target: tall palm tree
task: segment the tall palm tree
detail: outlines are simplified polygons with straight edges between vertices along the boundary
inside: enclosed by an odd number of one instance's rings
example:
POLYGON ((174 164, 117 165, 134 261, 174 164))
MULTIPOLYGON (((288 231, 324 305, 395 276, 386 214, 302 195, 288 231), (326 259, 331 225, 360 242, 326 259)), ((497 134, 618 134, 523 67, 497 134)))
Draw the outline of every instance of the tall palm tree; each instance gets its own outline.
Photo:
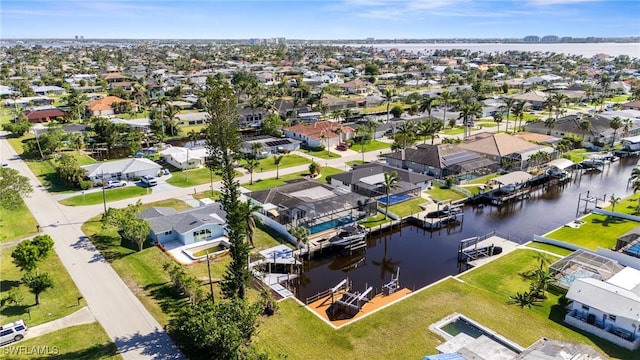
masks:
POLYGON ((439 97, 440 102, 443 106, 443 123, 446 123, 446 115, 447 109, 450 104, 451 100, 452 102, 453 97, 449 91, 445 89, 439 97))
POLYGON ((435 99, 436 98, 431 98, 430 96, 426 95, 425 97, 424 95, 419 106, 419 111, 423 112, 423 114, 426 110, 428 117, 431 117, 432 108, 432 104, 435 99))
POLYGON ((254 240, 255 231, 257 223, 259 223, 260 220, 254 213, 260 210, 262 207, 258 205, 253 203, 249 198, 244 202, 240 202, 240 210, 243 214, 246 222, 247 232, 247 239, 251 247, 253 248, 255 247, 254 240))
POLYGON ((520 131, 522 128, 522 121, 523 121, 526 102, 523 100, 518 100, 513 106, 513 108, 512 112, 515 118, 519 119, 519 124, 517 127, 517 131, 520 131))
POLYGON ((553 105, 555 106, 556 110, 556 123, 558 119, 560 114, 564 108, 565 105, 568 98, 567 96, 561 93, 555 93, 550 97, 552 97, 553 105))
POLYGON ((276 179, 279 179, 279 167, 284 157, 283 155, 278 155, 273 158, 274 164, 276 167, 276 179))
POLYGON ((611 146, 613 147, 615 141, 616 135, 618 129, 624 126, 623 121, 619 116, 616 116, 611 119, 610 123, 610 127, 614 130, 611 142, 611 146))
POLYGON ((352 110, 348 108, 346 108, 342 110, 342 117, 344 122, 348 121, 348 119, 352 117, 354 114, 352 110))
MULTIPOLYGON (((632 171, 629 180, 630 183, 634 194, 639 191, 640 191, 640 166, 636 166, 632 171)), ((638 203, 636 209, 636 213, 640 211, 640 196, 638 199, 638 203)))
POLYGON ((252 157, 255 159, 257 159, 260 153, 264 146, 263 143, 259 142, 255 142, 251 144, 252 157))
POLYGON ((391 191, 399 187, 398 183, 399 179, 397 172, 393 171, 391 172, 384 172, 384 187, 386 199, 385 218, 386 220, 388 217, 388 212, 389 208, 390 196, 391 191))
POLYGON ((590 121, 585 119, 586 120, 582 120, 578 125, 581 130, 583 130, 583 140, 587 141, 586 140, 586 135, 591 131, 592 127, 592 125, 590 121))
POLYGON ((506 111, 506 125, 505 132, 508 132, 508 129, 510 117, 510 113, 516 101, 516 99, 512 98, 503 98, 502 101, 504 102, 504 106, 500 107, 505 109, 506 111))
POLYGON ((361 148, 362 160, 363 164, 365 162, 364 157, 365 136, 368 134, 368 130, 366 126, 360 125, 358 125, 356 129, 356 136, 358 136, 360 141, 361 148))
POLYGON ((253 183, 253 174, 255 170, 259 165, 259 161, 256 159, 254 158, 250 158, 246 160, 246 164, 245 166, 248 171, 249 171, 250 175, 250 185, 254 184, 253 183))
POLYGON ((178 108, 174 106, 168 105, 166 110, 165 117, 166 125, 165 123, 165 128, 171 136, 175 136, 179 135, 180 131, 178 124, 179 119, 177 116, 179 112, 178 108))
POLYGON ((390 117, 390 105, 393 98, 393 92, 389 89, 385 89, 384 93, 383 94, 384 101, 386 102, 386 115, 387 113, 386 120, 388 124, 390 117))
POLYGON ((308 237, 310 233, 308 229, 304 227, 300 226, 293 228, 289 231, 291 235, 295 237, 297 242, 297 248, 299 249, 301 248, 301 244, 305 244, 308 243, 309 238, 308 237))
POLYGON ((629 135, 629 132, 633 124, 632 120, 628 118, 622 120, 623 126, 623 136, 626 137, 629 135))
POLYGON ((367 121, 365 125, 368 129, 371 134, 371 137, 374 141, 375 139, 375 132, 377 128, 378 124, 374 121, 371 119, 367 119, 367 121))
POLYGON ((192 145, 192 147, 195 146, 195 143, 198 139, 200 135, 194 128, 187 133, 187 137, 188 137, 192 145))
POLYGON ((495 121, 498 125, 497 130, 498 134, 500 132, 499 128, 501 121, 502 123, 503 117, 503 116, 501 112, 495 112, 493 115, 494 123, 495 121))
POLYGON ((161 138, 164 139, 165 137, 165 109, 169 103, 169 98, 164 96, 160 96, 153 101, 152 104, 153 105, 160 109, 161 115, 161 119, 160 117, 162 127, 161 128, 161 138))

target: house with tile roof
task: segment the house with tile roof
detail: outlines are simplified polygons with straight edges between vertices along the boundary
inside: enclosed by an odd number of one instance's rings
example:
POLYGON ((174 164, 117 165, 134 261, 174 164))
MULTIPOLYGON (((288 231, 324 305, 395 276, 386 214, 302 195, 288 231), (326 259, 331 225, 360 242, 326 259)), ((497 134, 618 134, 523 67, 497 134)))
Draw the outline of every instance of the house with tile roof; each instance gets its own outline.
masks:
POLYGON ((146 219, 149 223, 151 229, 148 237, 156 243, 165 244, 169 242, 177 241, 184 245, 192 244, 203 241, 224 237, 226 233, 226 213, 222 208, 221 203, 213 203, 182 211, 177 211, 171 208, 163 207, 154 207, 143 211, 136 216, 139 218, 146 219))
POLYGON ((385 195, 384 174, 394 172, 398 175, 397 188, 392 191, 393 194, 410 194, 414 196, 419 196, 420 192, 427 189, 431 184, 433 177, 380 163, 374 162, 356 166, 350 171, 337 174, 331 176, 331 185, 338 188, 342 188, 365 196, 374 197, 379 197, 385 195))
MULTIPOLYGON (((86 108, 87 112, 90 116, 103 117, 112 116, 116 114, 116 110, 114 104, 128 101, 115 96, 108 96, 103 98, 92 101, 88 103, 86 108)), ((138 105, 134 103, 130 103, 133 111, 137 110, 138 105)))
POLYGON ((541 151, 549 154, 549 160, 556 159, 558 155, 554 147, 540 145, 532 143, 512 135, 504 133, 494 133, 484 132, 466 138, 464 142, 459 144, 460 148, 482 154, 488 158, 497 162, 501 163, 506 160, 513 164, 517 164, 517 167, 522 169, 533 165, 530 160, 532 155, 541 151))
POLYGON ((29 122, 36 123, 58 119, 62 119, 68 116, 65 112, 59 109, 55 108, 48 109, 29 110, 25 112, 25 116, 29 122))
POLYGON ((531 107, 537 110, 543 109, 543 104, 550 94, 542 91, 535 90, 523 93, 518 93, 506 96, 507 97, 518 100, 523 100, 529 103, 531 107))
POLYGON ((319 121, 311 124, 299 124, 292 126, 283 128, 283 131, 286 137, 301 141, 303 143, 309 147, 314 148, 322 146, 332 148, 345 140, 353 138, 356 130, 348 126, 344 126, 336 122, 328 121, 319 121))

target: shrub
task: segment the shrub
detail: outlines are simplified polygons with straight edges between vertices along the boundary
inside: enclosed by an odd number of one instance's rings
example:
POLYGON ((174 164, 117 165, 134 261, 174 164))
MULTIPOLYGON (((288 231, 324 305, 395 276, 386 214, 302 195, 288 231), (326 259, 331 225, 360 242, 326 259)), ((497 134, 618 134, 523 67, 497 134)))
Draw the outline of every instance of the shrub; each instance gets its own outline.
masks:
POLYGON ((94 183, 90 180, 85 180, 81 181, 79 185, 80 185, 81 190, 87 190, 91 188, 93 184, 94 183))

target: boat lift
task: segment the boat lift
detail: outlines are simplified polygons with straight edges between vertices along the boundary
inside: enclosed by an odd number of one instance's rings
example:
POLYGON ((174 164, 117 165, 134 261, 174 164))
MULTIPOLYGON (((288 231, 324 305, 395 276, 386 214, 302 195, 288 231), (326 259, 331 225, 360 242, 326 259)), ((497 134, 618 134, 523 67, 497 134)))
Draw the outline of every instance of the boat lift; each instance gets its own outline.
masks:
POLYGON ((395 278, 393 274, 392 273, 391 281, 383 285, 383 291, 386 296, 390 295, 396 292, 399 288, 399 272, 400 268, 398 267, 396 270, 395 278))

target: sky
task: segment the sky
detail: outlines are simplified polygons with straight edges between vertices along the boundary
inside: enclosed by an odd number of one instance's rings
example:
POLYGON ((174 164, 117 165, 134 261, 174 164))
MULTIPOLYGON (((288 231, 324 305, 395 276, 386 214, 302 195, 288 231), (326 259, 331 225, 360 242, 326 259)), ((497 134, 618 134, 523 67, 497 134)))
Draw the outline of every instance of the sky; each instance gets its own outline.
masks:
POLYGON ((292 0, 282 1, 204 0, 196 1, 164 0, 1 0, 0 5, 0 38, 72 38, 77 35, 89 39, 234 39, 284 37, 290 39, 356 39, 375 38, 379 39, 468 38, 521 38, 528 35, 550 35, 578 37, 617 37, 640 36, 640 1, 636 0, 366 0, 292 0))

